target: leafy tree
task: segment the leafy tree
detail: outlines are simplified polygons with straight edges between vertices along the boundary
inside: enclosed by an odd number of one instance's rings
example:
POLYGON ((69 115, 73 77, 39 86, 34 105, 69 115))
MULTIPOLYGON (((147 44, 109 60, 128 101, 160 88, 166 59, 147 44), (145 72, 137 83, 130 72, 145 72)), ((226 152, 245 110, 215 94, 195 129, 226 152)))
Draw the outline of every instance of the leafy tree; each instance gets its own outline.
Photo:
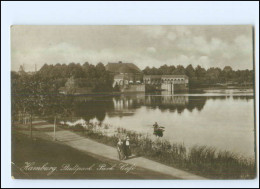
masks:
POLYGON ((147 66, 143 71, 144 74, 147 75, 151 75, 151 70, 149 66, 147 66))
POLYGON ((215 68, 211 67, 213 68, 209 68, 206 73, 206 78, 209 84, 219 83, 217 82, 219 82, 219 78, 221 73, 221 69, 219 68, 215 68))
POLYGON ((195 74, 197 78, 203 78, 205 76, 206 72, 206 70, 200 66, 198 65, 195 70, 195 74))
POLYGON ((173 74, 180 75, 184 75, 186 71, 185 72, 185 68, 181 65, 178 65, 174 71, 173 70, 173 74))
POLYGON ((196 76, 195 70, 194 69, 192 65, 191 64, 187 66, 185 70, 185 74, 190 78, 192 78, 196 76))
POLYGON ((231 72, 232 70, 233 69, 229 66, 225 66, 223 69, 224 72, 231 72))

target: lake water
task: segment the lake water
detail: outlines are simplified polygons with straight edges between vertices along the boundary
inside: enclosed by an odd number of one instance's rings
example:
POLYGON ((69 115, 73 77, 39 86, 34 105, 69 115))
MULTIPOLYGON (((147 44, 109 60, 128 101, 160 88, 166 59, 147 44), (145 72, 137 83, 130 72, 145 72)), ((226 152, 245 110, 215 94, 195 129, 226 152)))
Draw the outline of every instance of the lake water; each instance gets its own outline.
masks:
POLYGON ((111 127, 115 129, 119 127, 147 134, 154 138, 152 125, 156 122, 161 126, 165 127, 165 131, 163 137, 171 142, 182 143, 188 147, 196 145, 204 145, 214 147, 219 150, 225 150, 239 154, 248 157, 254 156, 254 99, 252 90, 246 90, 231 89, 227 90, 209 90, 199 94, 170 94, 166 93, 162 94, 130 94, 114 96, 79 97, 79 102, 75 108, 75 115, 89 121, 96 121, 111 125, 111 127))

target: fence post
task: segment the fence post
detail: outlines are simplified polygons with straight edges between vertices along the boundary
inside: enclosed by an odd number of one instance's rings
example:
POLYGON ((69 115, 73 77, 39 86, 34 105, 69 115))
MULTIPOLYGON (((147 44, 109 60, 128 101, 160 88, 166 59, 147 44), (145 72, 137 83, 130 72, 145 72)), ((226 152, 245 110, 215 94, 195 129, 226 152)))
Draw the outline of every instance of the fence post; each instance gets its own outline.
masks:
POLYGON ((32 115, 30 115, 30 136, 32 139, 32 115))
POLYGON ((56 117, 55 115, 54 122, 54 136, 53 140, 56 141, 56 117))

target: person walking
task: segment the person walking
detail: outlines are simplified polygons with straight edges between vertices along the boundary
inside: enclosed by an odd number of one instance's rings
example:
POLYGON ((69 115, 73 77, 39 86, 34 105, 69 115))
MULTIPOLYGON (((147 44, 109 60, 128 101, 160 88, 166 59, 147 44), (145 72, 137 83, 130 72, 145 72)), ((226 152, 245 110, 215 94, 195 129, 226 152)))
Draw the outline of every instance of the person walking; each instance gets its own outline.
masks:
POLYGON ((125 159, 125 156, 123 147, 123 143, 121 139, 119 138, 117 145, 117 149, 119 157, 119 160, 121 160, 125 159))

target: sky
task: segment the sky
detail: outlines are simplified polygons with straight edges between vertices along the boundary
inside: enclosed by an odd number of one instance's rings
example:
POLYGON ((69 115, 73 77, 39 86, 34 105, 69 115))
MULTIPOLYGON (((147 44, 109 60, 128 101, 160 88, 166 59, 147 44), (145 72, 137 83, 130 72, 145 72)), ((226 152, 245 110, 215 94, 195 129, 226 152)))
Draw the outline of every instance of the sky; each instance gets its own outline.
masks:
POLYGON ((35 64, 38 70, 46 63, 49 64, 63 63, 68 64, 73 62, 82 64, 88 62, 92 64, 114 62, 130 62, 135 64, 141 69, 148 67, 159 67, 163 65, 182 65, 185 67, 190 64, 194 66, 200 65, 205 68, 216 67, 224 68, 226 66, 231 66, 234 70, 253 69, 253 37, 252 26, 248 25, 239 26, 169 26, 171 25, 163 26, 158 25, 156 26, 11 26, 11 70, 18 71, 20 65, 24 65, 25 71, 31 71, 35 70, 35 64))

